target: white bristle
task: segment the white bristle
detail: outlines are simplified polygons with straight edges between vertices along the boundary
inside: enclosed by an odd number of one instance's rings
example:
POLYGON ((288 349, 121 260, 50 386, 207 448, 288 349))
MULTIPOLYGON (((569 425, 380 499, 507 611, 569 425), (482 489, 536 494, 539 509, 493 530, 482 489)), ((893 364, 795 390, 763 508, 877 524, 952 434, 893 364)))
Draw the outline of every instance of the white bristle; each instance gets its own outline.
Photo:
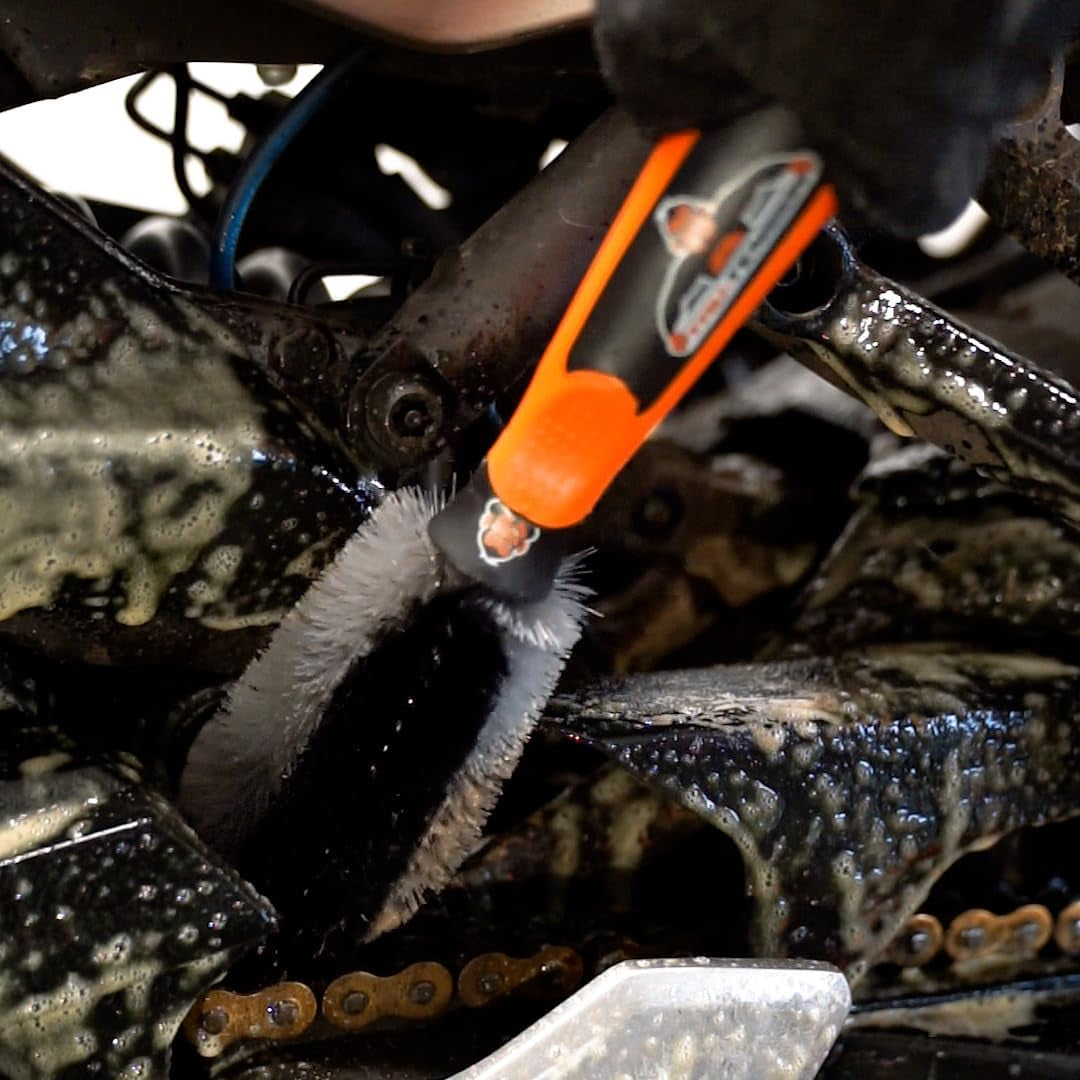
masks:
POLYGON ((481 830, 498 799, 503 783, 509 778, 579 636, 586 612, 583 601, 590 593, 577 579, 579 560, 568 560, 561 569, 549 596, 516 612, 494 597, 485 601, 503 632, 506 669, 495 702, 473 750, 449 784, 447 792, 409 862, 371 926, 368 940, 402 924, 416 912, 425 893, 442 889, 479 841, 481 830))
POLYGON ((233 686, 221 710, 202 729, 191 747, 180 785, 180 805, 204 838, 225 850, 233 848, 245 838, 265 812, 320 721, 335 689, 357 659, 369 654, 386 632, 402 624, 416 604, 428 601, 441 583, 442 563, 429 538, 426 524, 442 505, 436 498, 410 488, 388 495, 361 529, 348 540, 327 570, 283 620, 268 645, 233 686))
MULTIPOLYGON (((207 840, 226 850, 239 846, 267 811, 321 721, 334 692, 353 665, 438 593, 444 584, 443 561, 429 539, 427 525, 442 503, 432 496, 408 489, 389 495, 279 626, 265 651, 255 659, 234 686, 220 710, 194 740, 180 784, 180 805, 207 840)), ((500 631, 507 670, 474 748, 450 781, 443 799, 414 848, 407 867, 372 923, 371 938, 405 921, 416 910, 424 893, 442 888, 475 845, 505 780, 509 777, 579 635, 589 590, 579 583, 580 558, 567 560, 545 600, 519 607, 482 594, 481 602, 500 631)))

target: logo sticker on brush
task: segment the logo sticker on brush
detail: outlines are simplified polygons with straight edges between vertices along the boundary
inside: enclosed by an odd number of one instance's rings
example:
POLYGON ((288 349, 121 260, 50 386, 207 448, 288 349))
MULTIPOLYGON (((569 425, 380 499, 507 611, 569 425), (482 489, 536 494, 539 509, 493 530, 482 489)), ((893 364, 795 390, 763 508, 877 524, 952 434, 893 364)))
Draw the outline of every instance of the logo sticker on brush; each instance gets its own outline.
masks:
POLYGON ((674 357, 687 357, 696 352, 791 225, 822 178, 822 163, 814 154, 802 153, 760 160, 708 198, 691 195, 674 195, 663 199, 654 212, 653 219, 672 258, 659 293, 656 311, 657 327, 667 353, 674 357))
POLYGON ((481 560, 492 567, 503 564, 526 554, 534 542, 539 538, 541 529, 504 505, 499 499, 494 497, 487 500, 478 522, 477 541, 481 560))

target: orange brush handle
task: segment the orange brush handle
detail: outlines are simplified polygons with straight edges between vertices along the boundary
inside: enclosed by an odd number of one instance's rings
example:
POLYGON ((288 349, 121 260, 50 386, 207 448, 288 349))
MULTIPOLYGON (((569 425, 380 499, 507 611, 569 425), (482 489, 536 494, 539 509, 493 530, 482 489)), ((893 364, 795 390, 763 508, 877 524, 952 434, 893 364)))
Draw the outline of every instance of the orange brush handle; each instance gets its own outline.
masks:
POLYGON ((505 505, 542 528, 568 528, 584 519, 625 463, 722 350, 836 212, 836 196, 823 179, 820 159, 799 147, 799 134, 787 112, 770 108, 752 114, 725 131, 707 135, 691 132, 665 137, 653 151, 613 223, 551 341, 517 410, 489 453, 487 463, 492 490, 505 505))

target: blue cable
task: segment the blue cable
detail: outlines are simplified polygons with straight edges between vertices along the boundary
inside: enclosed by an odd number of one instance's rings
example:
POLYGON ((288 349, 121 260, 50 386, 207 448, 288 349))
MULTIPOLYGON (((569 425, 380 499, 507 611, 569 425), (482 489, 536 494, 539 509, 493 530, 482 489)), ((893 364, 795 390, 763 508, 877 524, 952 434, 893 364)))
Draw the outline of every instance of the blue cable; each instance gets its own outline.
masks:
POLYGON ((216 222, 213 237, 209 274, 210 285, 218 289, 233 289, 235 282, 235 263, 240 234, 254 198, 273 166, 298 134, 368 54, 366 50, 352 55, 332 66, 328 65, 295 97, 275 124, 259 141, 243 163, 229 191, 216 222))

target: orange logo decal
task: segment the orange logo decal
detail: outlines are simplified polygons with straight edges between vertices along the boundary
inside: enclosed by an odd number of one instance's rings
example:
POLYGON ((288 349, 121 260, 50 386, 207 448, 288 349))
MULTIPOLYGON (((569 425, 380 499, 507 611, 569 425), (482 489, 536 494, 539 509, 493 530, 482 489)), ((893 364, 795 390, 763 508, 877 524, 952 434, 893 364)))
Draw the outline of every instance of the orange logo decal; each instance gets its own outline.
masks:
POLYGON ((689 357, 697 351, 756 274, 812 194, 823 172, 820 160, 808 153, 777 155, 749 164, 739 175, 716 190, 710 198, 679 193, 662 199, 654 212, 654 223, 671 258, 658 294, 656 310, 657 329, 668 355, 678 358, 689 357))
POLYGON ((539 538, 540 529, 508 508, 498 498, 491 498, 486 503, 478 524, 477 542, 481 559, 489 565, 499 565, 526 554, 533 543, 539 538))

